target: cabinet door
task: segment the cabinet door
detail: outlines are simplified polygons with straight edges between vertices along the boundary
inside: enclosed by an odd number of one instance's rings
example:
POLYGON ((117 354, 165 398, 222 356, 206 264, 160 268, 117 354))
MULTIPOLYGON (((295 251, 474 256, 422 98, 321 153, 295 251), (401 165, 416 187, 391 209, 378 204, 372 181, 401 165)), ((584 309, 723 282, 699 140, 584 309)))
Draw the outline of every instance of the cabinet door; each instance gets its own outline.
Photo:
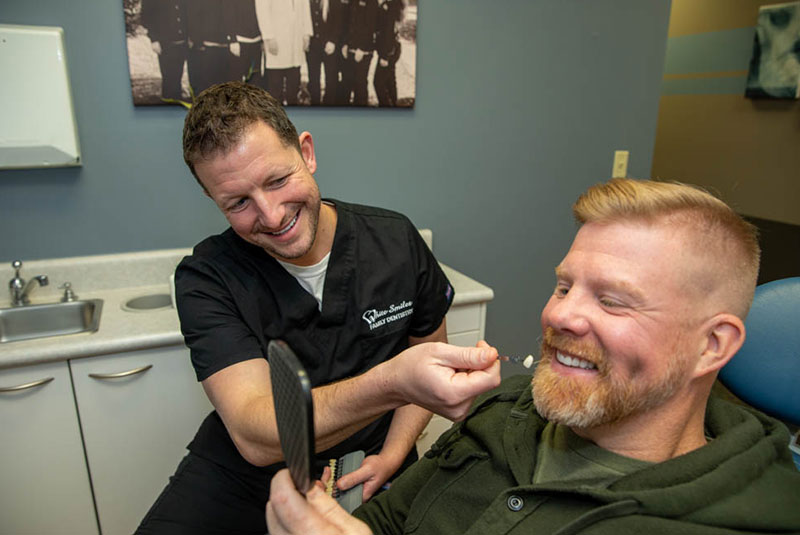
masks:
POLYGON ((201 386, 196 380, 187 349, 181 345, 165 348, 74 360, 70 361, 90 472, 94 488, 99 519, 103 535, 130 534, 134 531, 173 473, 202 420, 212 409, 201 386))
POLYGON ((67 363, 59 362, 0 371, 0 429, 2 433, 2 445, 0 449, 0 533, 20 535, 27 534, 98 534, 98 529, 67 363))
POLYGON ((464 304, 451 307, 446 317, 447 323, 448 342, 455 345, 466 346, 470 347, 475 345, 478 341, 484 338, 485 326, 486 302, 475 302, 477 303, 464 304))

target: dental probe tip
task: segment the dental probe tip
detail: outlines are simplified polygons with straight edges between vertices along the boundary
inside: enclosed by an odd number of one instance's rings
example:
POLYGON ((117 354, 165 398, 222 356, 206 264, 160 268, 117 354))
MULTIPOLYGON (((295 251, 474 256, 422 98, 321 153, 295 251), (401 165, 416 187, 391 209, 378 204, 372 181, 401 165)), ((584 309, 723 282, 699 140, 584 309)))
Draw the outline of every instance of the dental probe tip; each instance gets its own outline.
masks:
POLYGON ((521 364, 525 367, 529 368, 535 363, 535 359, 532 355, 528 355, 524 358, 519 356, 501 356, 499 360, 521 364))

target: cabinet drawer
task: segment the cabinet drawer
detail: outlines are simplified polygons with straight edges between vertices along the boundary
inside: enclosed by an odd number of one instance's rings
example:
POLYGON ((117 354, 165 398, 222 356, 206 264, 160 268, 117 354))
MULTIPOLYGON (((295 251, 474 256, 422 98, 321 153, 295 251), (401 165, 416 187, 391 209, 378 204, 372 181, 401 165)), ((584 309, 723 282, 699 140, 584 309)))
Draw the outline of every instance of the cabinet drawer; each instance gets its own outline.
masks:
POLYGON ((456 333, 473 330, 479 330, 481 325, 481 309, 482 305, 480 303, 451 307, 446 316, 447 326, 448 333, 456 333))

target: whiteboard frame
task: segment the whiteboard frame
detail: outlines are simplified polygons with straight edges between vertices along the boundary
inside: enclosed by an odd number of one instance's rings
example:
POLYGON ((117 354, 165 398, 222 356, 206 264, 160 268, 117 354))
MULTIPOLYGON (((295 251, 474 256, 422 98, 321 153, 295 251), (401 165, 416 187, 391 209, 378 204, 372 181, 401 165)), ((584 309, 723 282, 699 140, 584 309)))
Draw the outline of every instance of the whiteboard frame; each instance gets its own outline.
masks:
POLYGON ((62 27, 0 24, 0 96, 0 169, 67 167, 82 165, 77 128, 64 44, 64 33, 62 27))

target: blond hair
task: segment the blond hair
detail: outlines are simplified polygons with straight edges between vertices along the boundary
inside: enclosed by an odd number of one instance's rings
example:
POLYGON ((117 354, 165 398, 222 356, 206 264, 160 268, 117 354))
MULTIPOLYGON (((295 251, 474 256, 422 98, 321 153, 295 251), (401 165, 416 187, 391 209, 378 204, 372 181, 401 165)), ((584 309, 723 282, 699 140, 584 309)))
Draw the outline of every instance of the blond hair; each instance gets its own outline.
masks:
POLYGON ((732 312, 744 320, 751 304, 758 274, 760 255, 757 229, 745 220, 723 201, 696 186, 674 182, 616 178, 593 186, 580 196, 573 206, 573 214, 579 223, 608 223, 633 220, 653 224, 669 224, 684 232, 688 246, 699 255, 703 255, 709 272, 702 282, 705 291, 710 293, 711 287, 723 287, 732 312))

